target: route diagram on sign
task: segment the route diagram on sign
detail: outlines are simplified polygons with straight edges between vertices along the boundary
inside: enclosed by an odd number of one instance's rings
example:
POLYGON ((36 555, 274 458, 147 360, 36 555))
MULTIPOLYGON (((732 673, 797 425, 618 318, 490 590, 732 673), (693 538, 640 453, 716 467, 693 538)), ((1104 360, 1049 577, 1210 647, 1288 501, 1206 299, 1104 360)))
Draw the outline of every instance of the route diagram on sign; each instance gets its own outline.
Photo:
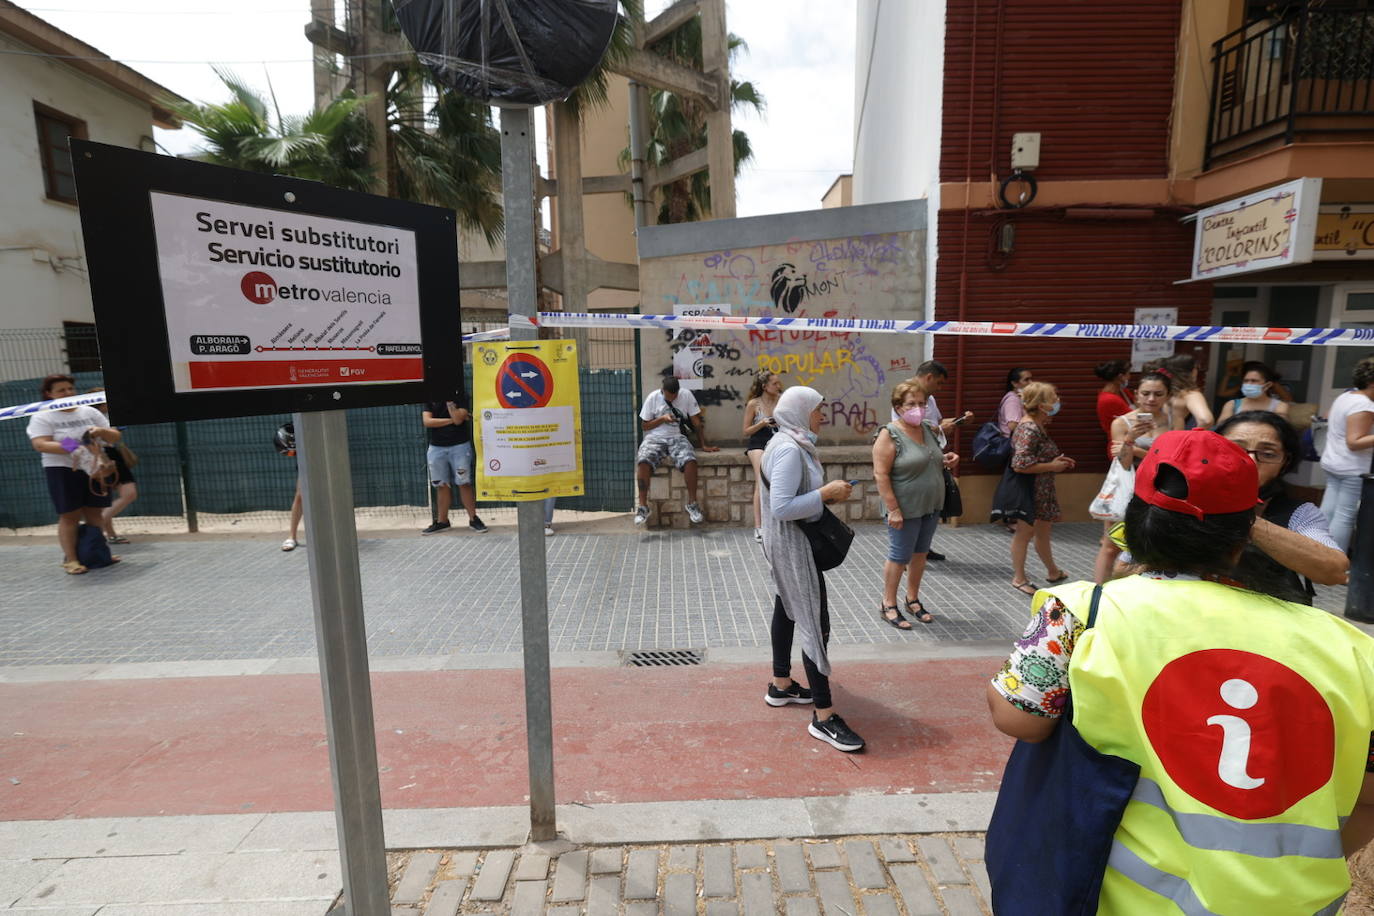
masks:
POLYGON ((495 385, 497 400, 505 408, 531 408, 544 407, 549 403, 554 387, 551 371, 543 361, 534 355, 517 353, 508 356, 496 373, 495 385))

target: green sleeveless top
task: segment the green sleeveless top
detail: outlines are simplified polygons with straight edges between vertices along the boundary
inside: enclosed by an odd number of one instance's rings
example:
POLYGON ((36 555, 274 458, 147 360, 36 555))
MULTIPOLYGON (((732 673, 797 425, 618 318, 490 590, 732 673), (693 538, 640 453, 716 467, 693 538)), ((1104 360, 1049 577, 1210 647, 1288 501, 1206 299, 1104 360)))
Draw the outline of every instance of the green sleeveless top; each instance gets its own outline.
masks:
POLYGON ((894 443, 896 450, 890 474, 891 483, 904 519, 915 519, 943 509, 944 498, 943 465, 942 452, 937 443, 937 432, 931 424, 923 422, 924 444, 912 440, 895 422, 885 426, 894 443))

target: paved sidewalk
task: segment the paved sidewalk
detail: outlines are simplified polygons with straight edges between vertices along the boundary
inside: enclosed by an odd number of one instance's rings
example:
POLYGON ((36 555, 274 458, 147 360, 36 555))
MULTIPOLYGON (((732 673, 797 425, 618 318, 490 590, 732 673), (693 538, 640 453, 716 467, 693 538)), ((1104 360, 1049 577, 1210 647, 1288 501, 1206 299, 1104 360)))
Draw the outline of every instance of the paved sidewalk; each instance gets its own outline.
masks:
MULTIPOLYGON (((124 563, 77 577, 62 575, 52 544, 13 545, 0 538, 0 678, 18 666, 96 666, 196 661, 314 658, 315 646, 305 551, 282 553, 276 539, 201 541, 174 539, 144 540, 121 549, 124 563)), ((678 648, 766 647, 772 597, 762 552, 746 529, 707 526, 689 531, 580 534, 570 525, 547 541, 551 648, 559 653, 678 648)), ((510 528, 483 535, 460 531, 428 537, 362 539, 360 551, 370 653, 376 658, 490 657, 521 652, 516 537, 510 528)), ((847 563, 827 575, 834 641, 840 645, 932 645, 997 640, 1008 643, 1024 628, 1030 600, 1009 587, 1008 535, 989 524, 941 530, 934 543, 950 560, 928 565, 921 596, 938 620, 905 633, 885 625, 877 616, 887 536, 883 525, 861 524, 847 563)), ((1100 524, 1065 524, 1055 528, 1056 559, 1073 577, 1091 577, 1100 524)), ((1343 608, 1345 589, 1319 589, 1318 604, 1330 610, 1343 608)), ((1032 581, 1043 581, 1037 560, 1031 558, 1032 581)))
POLYGON ((499 912, 519 916, 620 916, 693 916, 704 911, 705 916, 857 916, 979 916, 991 913, 981 834, 938 834, 919 836, 852 836, 841 839, 787 839, 730 843, 578 846, 559 842, 486 850, 432 850, 391 854, 393 916, 455 916, 460 913, 499 912))

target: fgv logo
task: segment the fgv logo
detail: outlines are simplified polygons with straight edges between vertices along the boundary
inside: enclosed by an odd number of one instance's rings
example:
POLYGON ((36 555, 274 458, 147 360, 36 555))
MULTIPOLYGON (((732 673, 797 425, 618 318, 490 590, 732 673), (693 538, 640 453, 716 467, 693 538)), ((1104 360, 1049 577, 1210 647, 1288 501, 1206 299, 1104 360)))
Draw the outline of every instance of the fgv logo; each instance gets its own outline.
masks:
POLYGON ((277 285, 274 279, 263 271, 252 271, 247 273, 242 277, 240 285, 242 294, 250 301, 256 304, 263 305, 271 302, 276 298, 277 285))
POLYGON ((1248 820, 1278 816, 1328 782, 1333 770, 1335 750, 1334 720, 1326 701, 1312 685, 1295 671, 1265 656, 1237 650, 1217 649, 1189 653, 1166 665, 1152 683, 1142 705, 1143 723, 1150 743, 1166 772, 1188 795, 1227 815, 1248 820))

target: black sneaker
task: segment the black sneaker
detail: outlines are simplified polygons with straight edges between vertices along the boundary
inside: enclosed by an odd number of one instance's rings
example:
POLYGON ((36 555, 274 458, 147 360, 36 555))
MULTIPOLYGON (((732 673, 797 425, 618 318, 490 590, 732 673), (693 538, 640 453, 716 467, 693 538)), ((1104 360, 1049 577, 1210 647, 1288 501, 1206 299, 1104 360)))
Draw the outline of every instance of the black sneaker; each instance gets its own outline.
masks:
POLYGON ((451 527, 450 521, 436 521, 422 531, 422 534, 427 535, 447 530, 451 527))
POLYGON ((927 559, 930 561, 935 561, 937 562, 946 560, 946 555, 932 550, 927 552, 927 559))
POLYGON ((854 752, 863 749, 865 745, 863 739, 851 730, 838 714, 834 714, 824 721, 818 720, 813 712, 813 720, 808 727, 809 734, 844 752, 854 752))
POLYGON ((475 532, 480 533, 484 533, 488 531, 488 527, 483 523, 479 517, 474 516, 469 522, 468 527, 475 532))
POLYGON ((780 690, 771 682, 769 682, 765 700, 769 706, 779 707, 791 704, 809 704, 813 702, 812 692, 794 681, 786 690, 780 690))

